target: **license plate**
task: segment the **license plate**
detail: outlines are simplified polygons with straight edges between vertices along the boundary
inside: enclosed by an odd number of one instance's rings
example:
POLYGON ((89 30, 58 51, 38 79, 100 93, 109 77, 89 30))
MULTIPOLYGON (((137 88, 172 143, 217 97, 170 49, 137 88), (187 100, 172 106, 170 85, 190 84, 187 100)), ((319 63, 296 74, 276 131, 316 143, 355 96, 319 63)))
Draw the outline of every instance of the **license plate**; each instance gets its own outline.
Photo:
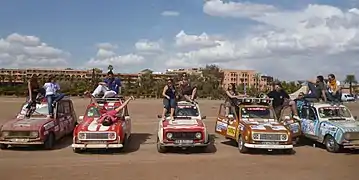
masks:
POLYGON ((11 139, 12 142, 28 142, 30 140, 28 139, 11 139))
POLYGON ((277 142, 262 142, 262 144, 269 145, 275 145, 279 143, 277 142))
POLYGON ((193 140, 175 140, 175 143, 178 144, 192 144, 193 142, 193 140))
POLYGON ((89 141, 88 144, 105 144, 108 142, 104 141, 89 141))

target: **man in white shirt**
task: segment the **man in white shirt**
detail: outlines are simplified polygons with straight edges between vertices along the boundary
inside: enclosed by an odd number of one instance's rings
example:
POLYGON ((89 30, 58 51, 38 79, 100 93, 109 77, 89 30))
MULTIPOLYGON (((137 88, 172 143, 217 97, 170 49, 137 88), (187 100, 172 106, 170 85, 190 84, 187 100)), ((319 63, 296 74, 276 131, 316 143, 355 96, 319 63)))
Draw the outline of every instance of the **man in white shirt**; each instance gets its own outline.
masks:
POLYGON ((47 115, 51 118, 53 118, 53 109, 58 101, 59 101, 66 95, 56 92, 60 90, 60 87, 58 83, 56 83, 55 77, 50 77, 48 81, 48 82, 45 83, 43 87, 45 90, 45 96, 47 100, 48 106, 49 115, 47 115))
POLYGON ((336 80, 336 78, 334 74, 330 74, 328 75, 328 79, 327 88, 328 86, 327 98, 329 101, 340 102, 341 100, 341 86, 340 81, 336 80))

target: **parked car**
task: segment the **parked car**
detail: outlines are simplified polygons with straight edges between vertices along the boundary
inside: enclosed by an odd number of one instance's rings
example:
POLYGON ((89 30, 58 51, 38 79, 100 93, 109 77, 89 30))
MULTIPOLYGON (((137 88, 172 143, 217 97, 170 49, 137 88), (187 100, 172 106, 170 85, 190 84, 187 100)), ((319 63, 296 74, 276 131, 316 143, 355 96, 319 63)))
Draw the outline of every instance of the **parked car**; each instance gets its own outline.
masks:
POLYGON ((292 134, 287 126, 291 125, 294 121, 287 121, 286 126, 279 122, 271 105, 272 100, 267 98, 238 98, 238 104, 231 106, 229 115, 225 115, 225 104, 221 104, 220 106, 215 128, 215 132, 235 142, 238 146, 239 151, 242 153, 246 153, 253 149, 265 149, 270 151, 275 150, 282 150, 287 153, 291 153, 293 149, 292 134))
POLYGON ((73 130, 77 123, 77 119, 73 105, 72 101, 68 97, 64 97, 61 101, 58 102, 54 108, 55 116, 52 118, 47 117, 48 111, 48 104, 45 98, 41 103, 36 105, 36 108, 33 114, 29 118, 25 118, 27 103, 23 104, 20 111, 17 116, 13 119, 7 122, 1 127, 0 132, 0 149, 6 149, 10 146, 19 146, 42 145, 46 149, 51 149, 54 147, 56 140, 60 139, 67 135, 72 134, 73 130))
POLYGON ((89 149, 106 149, 115 148, 123 150, 126 145, 131 134, 131 118, 129 114, 128 107, 125 107, 122 111, 117 114, 118 121, 109 126, 105 126, 98 122, 101 115, 107 111, 112 110, 120 106, 124 102, 123 98, 108 98, 104 99, 97 99, 100 107, 95 106, 93 103, 89 104, 84 115, 79 117, 80 122, 76 127, 73 134, 73 141, 72 148, 75 153, 80 153, 84 150, 89 149))
POLYGON ((359 149, 359 123, 356 116, 355 118, 350 111, 346 106, 342 105, 335 105, 324 103, 313 103, 311 104, 305 104, 301 107, 300 120, 303 135, 308 138, 318 142, 323 143, 328 151, 333 153, 338 152, 343 148, 354 149, 359 149))
POLYGON ((184 101, 179 101, 175 110, 175 115, 174 119, 170 119, 168 116, 164 121, 161 115, 158 115, 159 121, 157 139, 157 148, 158 152, 163 153, 167 152, 169 147, 178 147, 184 149, 192 147, 201 148, 205 151, 210 143, 209 137, 206 126, 203 120, 207 117, 202 115, 198 104, 184 101))
POLYGON ((353 95, 346 93, 342 93, 342 97, 341 98, 343 102, 350 102, 355 101, 355 97, 353 95))

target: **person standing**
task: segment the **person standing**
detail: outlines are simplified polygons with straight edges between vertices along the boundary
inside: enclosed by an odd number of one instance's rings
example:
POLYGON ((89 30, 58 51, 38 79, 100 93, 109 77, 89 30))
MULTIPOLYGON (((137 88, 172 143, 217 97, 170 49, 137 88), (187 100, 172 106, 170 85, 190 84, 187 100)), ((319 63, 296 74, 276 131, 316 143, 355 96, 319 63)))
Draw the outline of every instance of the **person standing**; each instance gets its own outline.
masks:
POLYGON ((171 119, 174 119, 174 113, 176 106, 176 91, 173 79, 172 78, 168 78, 167 81, 167 85, 164 86, 162 94, 164 98, 163 101, 164 109, 163 107, 162 118, 166 118, 165 116, 169 109, 170 111, 170 115, 171 119))

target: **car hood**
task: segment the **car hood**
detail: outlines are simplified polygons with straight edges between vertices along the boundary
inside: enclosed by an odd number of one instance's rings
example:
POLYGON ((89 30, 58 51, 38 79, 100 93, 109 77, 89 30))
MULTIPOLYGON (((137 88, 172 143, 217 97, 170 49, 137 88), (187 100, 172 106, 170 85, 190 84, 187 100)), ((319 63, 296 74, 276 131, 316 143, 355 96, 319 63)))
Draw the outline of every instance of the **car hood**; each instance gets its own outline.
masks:
POLYGON ((329 122, 335 126, 339 127, 341 129, 345 132, 359 132, 359 122, 357 121, 352 120, 348 121, 343 120, 339 121, 331 121, 329 122))
POLYGON ((99 118, 98 117, 94 118, 90 117, 92 118, 87 117, 78 125, 77 130, 80 131, 94 131, 92 132, 101 131, 115 131, 117 126, 121 124, 121 122, 117 121, 119 122, 114 123, 110 126, 103 126, 102 123, 99 123, 97 122, 99 118))
POLYGON ((193 126, 198 127, 202 127, 204 126, 203 121, 198 119, 192 118, 190 119, 182 119, 168 120, 164 121, 163 124, 164 127, 195 127, 193 126))
POLYGON ((288 131, 287 128, 278 122, 265 122, 251 121, 246 121, 245 124, 253 131, 266 131, 273 132, 284 131, 288 131))
POLYGON ((52 120, 45 117, 32 117, 30 118, 16 118, 12 120, 8 121, 2 126, 2 130, 37 130, 45 124, 51 121, 52 120))

